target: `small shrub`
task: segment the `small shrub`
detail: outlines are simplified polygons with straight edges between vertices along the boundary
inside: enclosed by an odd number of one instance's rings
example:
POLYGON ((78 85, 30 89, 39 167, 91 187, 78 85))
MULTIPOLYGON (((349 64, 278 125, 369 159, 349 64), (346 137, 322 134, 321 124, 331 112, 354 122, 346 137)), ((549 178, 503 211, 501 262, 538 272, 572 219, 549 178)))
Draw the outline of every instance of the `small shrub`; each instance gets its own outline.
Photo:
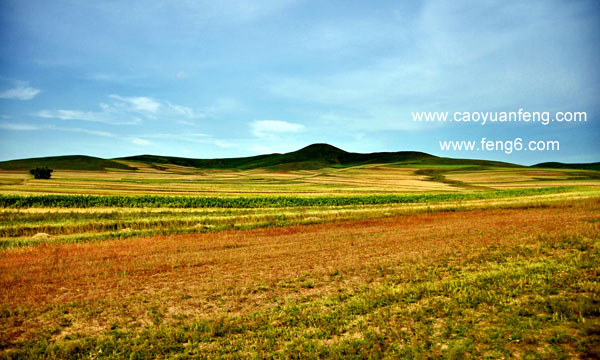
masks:
POLYGON ((28 172, 33 175, 35 179, 50 179, 52 171, 54 170, 47 168, 49 167, 38 167, 34 169, 32 169, 28 172))

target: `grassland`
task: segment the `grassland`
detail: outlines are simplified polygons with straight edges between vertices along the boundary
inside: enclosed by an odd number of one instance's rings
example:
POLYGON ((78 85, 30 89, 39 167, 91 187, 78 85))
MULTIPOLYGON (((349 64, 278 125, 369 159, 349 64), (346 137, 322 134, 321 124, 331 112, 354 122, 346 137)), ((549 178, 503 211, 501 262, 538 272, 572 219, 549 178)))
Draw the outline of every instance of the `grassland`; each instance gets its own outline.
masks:
POLYGON ((600 180, 598 171, 492 166, 477 164, 370 164, 312 169, 201 170, 177 165, 123 161, 129 168, 98 171, 56 170, 51 181, 35 180, 20 170, 0 171, 0 358, 355 358, 597 358, 600 339, 600 180))
POLYGON ((137 168, 134 170, 104 171, 56 170, 50 180, 35 180, 25 171, 0 171, 0 194, 10 195, 53 194, 136 195, 157 195, 216 196, 220 197, 273 195, 310 196, 393 194, 433 192, 458 192, 468 190, 489 190, 509 188, 563 186, 597 186, 600 182, 600 171, 478 166, 470 165, 421 165, 409 164, 363 165, 355 167, 327 168, 308 170, 275 171, 262 169, 246 170, 203 170, 172 165, 162 166, 131 162, 124 162, 128 166, 137 168))
POLYGON ((428 181, 425 176, 414 175, 414 169, 406 168, 379 167, 283 171, 253 170, 244 171, 234 170, 202 170, 172 166, 164 166, 159 169, 140 163, 127 163, 138 167, 138 171, 111 171, 103 172, 71 171, 54 171, 52 179, 45 181, 31 179, 27 172, 21 171, 1 172, 0 183, 7 184, 0 188, 0 194, 73 194, 128 195, 153 194, 157 195, 232 196, 259 195, 303 195, 310 196, 384 194, 398 192, 457 191, 446 184, 428 181))
POLYGON ((0 204, 5 206, 0 213, 0 248, 34 245, 51 242, 83 242, 147 235, 187 233, 198 233, 231 229, 245 229, 319 223, 335 220, 344 220, 391 216, 426 211, 430 212, 482 208, 520 206, 596 196, 600 196, 600 191, 582 187, 548 188, 469 193, 391 195, 383 196, 302 198, 296 197, 220 198, 158 197, 120 197, 50 195, 25 197, 21 196, 0 196, 0 204))
POLYGON ((7 356, 27 358, 80 357, 109 358, 115 357, 196 356, 236 358, 273 356, 285 358, 326 357, 498 357, 550 358, 599 355, 596 346, 600 338, 600 319, 598 199, 560 202, 543 206, 528 206, 522 209, 491 209, 413 214, 405 216, 264 229, 227 231, 203 234, 135 238, 88 244, 51 244, 31 250, 17 249, 2 252, 0 283, 3 290, 2 337, 7 356))

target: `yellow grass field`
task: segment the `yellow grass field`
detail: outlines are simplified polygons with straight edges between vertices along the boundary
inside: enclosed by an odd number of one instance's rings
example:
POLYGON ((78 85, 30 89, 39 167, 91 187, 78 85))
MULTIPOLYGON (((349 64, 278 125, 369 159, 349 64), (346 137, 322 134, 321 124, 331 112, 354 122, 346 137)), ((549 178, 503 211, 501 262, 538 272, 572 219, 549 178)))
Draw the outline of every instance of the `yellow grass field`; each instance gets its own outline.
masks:
POLYGON ((366 165, 344 168, 326 168, 317 170, 273 171, 259 169, 239 171, 231 170, 202 170, 171 165, 160 166, 160 170, 143 163, 123 162, 139 169, 135 171, 92 171, 56 170, 50 180, 35 180, 25 171, 0 171, 0 194, 75 194, 122 195, 145 194, 207 196, 211 195, 226 196, 261 195, 298 195, 307 196, 377 194, 427 192, 447 192, 470 191, 474 188, 485 189, 561 186, 600 186, 600 176, 596 171, 517 168, 493 168, 486 170, 466 166, 457 168, 449 167, 444 176, 448 181, 431 181, 428 176, 417 174, 422 167, 402 167, 386 165, 366 165))

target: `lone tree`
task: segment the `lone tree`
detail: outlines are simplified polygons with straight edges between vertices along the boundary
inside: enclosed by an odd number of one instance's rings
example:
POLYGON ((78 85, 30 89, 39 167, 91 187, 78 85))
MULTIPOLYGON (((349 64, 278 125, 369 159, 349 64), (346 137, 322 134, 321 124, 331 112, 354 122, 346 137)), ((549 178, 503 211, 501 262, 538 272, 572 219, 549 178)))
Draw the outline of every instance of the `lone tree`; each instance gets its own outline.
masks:
POLYGON ((32 169, 28 172, 33 175, 35 179, 50 179, 52 171, 54 170, 47 168, 49 167, 38 167, 34 169, 32 169))

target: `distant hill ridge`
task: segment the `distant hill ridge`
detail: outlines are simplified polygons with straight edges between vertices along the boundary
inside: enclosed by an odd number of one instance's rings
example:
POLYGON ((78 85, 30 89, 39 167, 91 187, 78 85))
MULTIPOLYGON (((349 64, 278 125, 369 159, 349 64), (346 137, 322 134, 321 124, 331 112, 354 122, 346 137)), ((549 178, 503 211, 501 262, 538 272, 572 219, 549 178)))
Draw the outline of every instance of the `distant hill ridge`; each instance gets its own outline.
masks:
POLYGON ((600 162, 590 163, 570 163, 570 164, 558 162, 547 162, 543 163, 540 163, 532 166, 535 167, 547 168, 562 169, 571 169, 592 170, 600 170, 600 162))
POLYGON ((372 163, 382 163, 399 162, 411 160, 435 158, 434 156, 420 152, 388 152, 364 154, 351 153, 327 144, 313 144, 296 151, 282 154, 278 153, 238 158, 206 159, 198 159, 144 155, 121 158, 121 160, 137 161, 146 163, 169 164, 210 169, 253 169, 257 168, 286 169, 316 169, 331 166, 348 166, 372 163))
POLYGON ((455 164, 518 166, 513 164, 489 161, 442 158, 425 153, 412 151, 364 153, 356 153, 348 152, 328 144, 313 144, 296 151, 282 154, 278 153, 248 157, 238 158, 206 159, 198 159, 144 155, 120 158, 120 160, 136 161, 145 163, 177 165, 208 169, 248 169, 265 168, 277 170, 287 170, 316 169, 333 166, 338 166, 342 167, 381 163, 455 164))
MULTIPOLYGON (((174 165, 206 169, 238 169, 242 170, 262 168, 277 170, 307 170, 328 167, 345 167, 369 164, 386 164, 393 163, 423 165, 468 165, 516 167, 520 165, 494 161, 446 158, 415 151, 361 153, 348 152, 328 144, 319 143, 307 146, 299 150, 287 153, 278 153, 236 158, 200 159, 151 155, 142 155, 111 159, 103 159, 95 157, 78 155, 35 158, 0 162, 0 169, 7 170, 25 170, 41 166, 47 166, 53 169, 64 170, 106 170, 110 169, 133 170, 136 169, 117 160, 160 165, 174 165)), ((539 167, 572 168, 600 170, 600 163, 588 164, 574 164, 578 167, 571 167, 567 164, 557 163, 545 163, 533 166, 539 167)))

